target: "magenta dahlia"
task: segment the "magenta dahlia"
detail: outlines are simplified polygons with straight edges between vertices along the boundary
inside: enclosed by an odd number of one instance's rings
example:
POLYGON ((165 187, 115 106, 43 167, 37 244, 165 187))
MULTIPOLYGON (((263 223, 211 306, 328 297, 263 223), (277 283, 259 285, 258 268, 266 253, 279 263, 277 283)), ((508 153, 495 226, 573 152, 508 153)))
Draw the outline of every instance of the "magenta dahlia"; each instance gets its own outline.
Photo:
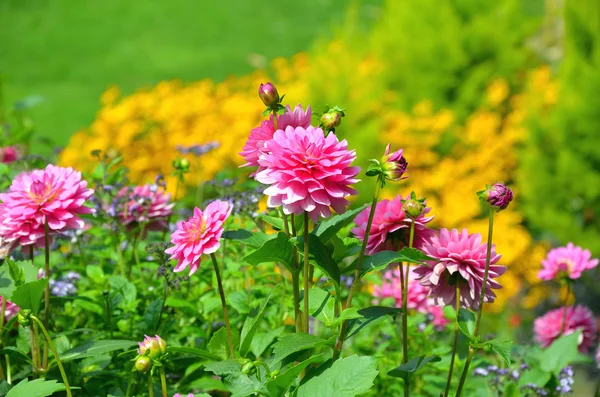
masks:
POLYGON ((0 148, 0 163, 3 163, 7 164, 15 161, 19 159, 19 153, 18 151, 15 147, 9 146, 8 147, 0 148))
POLYGON ((579 342, 579 351, 584 353, 588 352, 590 348, 594 346, 597 338, 597 327, 593 313, 587 307, 580 305, 560 308, 548 312, 534 321, 534 338, 543 347, 547 347, 551 345, 553 341, 561 336, 570 334, 578 330, 582 330, 582 337, 579 342))
MULTIPOLYGON (((6 301, 6 305, 4 313, 6 321, 10 320, 14 316, 19 313, 20 309, 21 308, 14 303, 7 300, 6 301)), ((0 308, 3 303, 4 299, 4 297, 0 296, 0 308)))
POLYGON ((270 141, 266 143, 267 152, 260 156, 259 165, 262 169, 257 172, 255 179, 259 182, 270 186, 264 192, 268 197, 268 207, 282 206, 285 213, 300 215, 306 211, 315 223, 319 217, 328 218, 331 214, 331 208, 340 213, 344 212, 349 203, 346 197, 357 193, 351 186, 357 182, 356 177, 361 168, 350 165, 356 158, 355 152, 347 149, 347 140, 339 141, 335 134, 329 134, 326 138, 322 129, 311 126, 307 128, 287 126, 285 130, 278 130, 270 141))
MULTIPOLYGON (((456 298, 456 283, 460 283, 460 302, 462 307, 478 311, 484 275, 486 259, 486 244, 482 243, 482 236, 478 234, 469 234, 465 228, 461 232, 454 230, 441 229, 438 235, 433 236, 423 244, 422 249, 426 254, 435 259, 426 264, 415 268, 415 273, 423 286, 430 288, 430 295, 434 300, 436 304, 441 306, 450 305, 454 306, 456 298)), ((505 272, 506 267, 496 264, 502 256, 495 252, 495 248, 492 244, 489 271, 484 302, 493 302, 496 296, 492 290, 501 288, 501 284, 494 280, 505 272)))
MULTIPOLYGON (((246 162, 243 166, 248 166, 253 167, 258 166, 258 160, 261 154, 265 153, 267 150, 265 146, 266 142, 272 139, 275 132, 273 116, 272 114, 269 119, 262 121, 259 127, 253 128, 243 149, 239 154, 243 156, 246 162)), ((307 128, 310 126, 312 111, 309 105, 305 112, 300 105, 297 105, 293 111, 288 104, 284 114, 277 117, 278 125, 278 129, 284 130, 289 126, 294 128, 299 127, 307 128)))
POLYGON ((86 200, 92 196, 94 191, 87 187, 87 182, 81 179, 81 173, 71 169, 48 165, 45 169, 22 173, 16 176, 9 189, 8 193, 0 194, 0 234, 5 242, 26 245, 34 244, 43 246, 44 234, 44 225, 47 220, 51 234, 73 229, 83 229, 84 223, 78 215, 93 213, 92 209, 85 206, 86 200))
POLYGON ((129 226, 142 223, 147 223, 147 229, 154 230, 160 230, 167 227, 167 219, 172 214, 172 210, 175 204, 170 201, 171 195, 165 192, 163 188, 156 185, 147 184, 142 186, 136 186, 132 188, 124 188, 118 193, 118 197, 125 200, 118 209, 120 218, 124 225, 129 226))
POLYGON ((598 259, 591 259, 591 255, 590 251, 574 245, 569 242, 566 247, 561 247, 550 250, 546 257, 542 262, 543 269, 538 272, 538 277, 543 280, 550 280, 559 277, 566 277, 572 279, 576 279, 580 277, 583 271, 595 268, 598 264, 598 259))
POLYGON ((511 189, 504 184, 499 182, 487 187, 484 191, 478 192, 479 197, 486 202, 496 211, 504 210, 510 203, 513 199, 514 195, 511 189))
POLYGON ((178 262, 173 271, 179 272, 190 266, 190 275, 196 272, 200 264, 202 254, 211 254, 217 251, 220 246, 220 239, 224 230, 223 225, 231 213, 232 207, 229 203, 219 200, 215 200, 208 205, 204 211, 196 207, 193 216, 185 221, 177 223, 177 230, 171 234, 171 241, 173 245, 164 252, 171 255, 170 259, 174 259, 178 262))
MULTIPOLYGON (((377 203, 375 212, 367 244, 367 254, 371 255, 377 252, 385 250, 399 250, 404 247, 409 245, 409 240, 410 226, 413 221, 404 211, 402 202, 403 198, 401 194, 392 200, 382 200, 377 203)), ((415 229, 413 247, 420 248, 425 240, 434 235, 433 231, 427 228, 426 224, 434 218, 424 216, 432 210, 426 207, 418 217, 414 220, 415 224, 415 229)), ((356 227, 352 229, 352 233, 360 240, 364 240, 369 215, 371 208, 370 206, 356 216, 355 221, 356 227)))

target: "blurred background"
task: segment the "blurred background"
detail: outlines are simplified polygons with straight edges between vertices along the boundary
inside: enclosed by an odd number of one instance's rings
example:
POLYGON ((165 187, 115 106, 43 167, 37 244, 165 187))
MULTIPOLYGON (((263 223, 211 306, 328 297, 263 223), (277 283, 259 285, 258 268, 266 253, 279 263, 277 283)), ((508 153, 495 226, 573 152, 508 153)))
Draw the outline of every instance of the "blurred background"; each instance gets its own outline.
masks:
MULTIPOLYGON (((559 304, 558 286, 539 282, 536 276, 548 248, 571 241, 600 255, 600 8, 598 0, 447 0, 280 1, 236 0, 215 3, 189 0, 157 1, 1 0, 0 5, 0 71, 3 81, 0 120, 4 125, 0 146, 17 145, 20 154, 56 156, 59 163, 89 171, 97 163, 91 152, 98 149, 110 157, 122 157, 133 183, 153 182, 157 174, 170 175, 174 158, 189 157, 194 171, 186 182, 194 186, 223 174, 246 177, 248 171, 237 169, 243 159, 238 155, 250 130, 259 124, 263 107, 256 93, 259 83, 273 80, 288 105, 310 104, 317 113, 326 105, 339 105, 348 110, 336 134, 349 140, 364 167, 370 157, 380 158, 386 143, 405 149, 410 179, 385 191, 390 196, 414 192, 427 198, 437 227, 463 227, 486 234, 487 221, 474 193, 495 181, 504 181, 516 190, 516 202, 497 217, 495 241, 510 271, 503 276, 499 303, 491 309, 500 312, 503 326, 511 329, 559 304), (219 147, 198 156, 178 152, 177 147, 213 143, 219 147)), ((598 271, 592 270, 575 291, 577 300, 600 312, 597 288, 598 271)), ((369 182, 364 181, 357 203, 368 198, 369 182)))

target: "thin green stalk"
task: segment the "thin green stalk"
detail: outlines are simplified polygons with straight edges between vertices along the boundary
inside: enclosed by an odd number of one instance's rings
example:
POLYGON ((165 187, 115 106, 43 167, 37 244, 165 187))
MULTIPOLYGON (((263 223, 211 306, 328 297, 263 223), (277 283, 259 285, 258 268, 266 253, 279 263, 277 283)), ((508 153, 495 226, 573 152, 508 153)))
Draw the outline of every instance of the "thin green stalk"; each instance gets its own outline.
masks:
MULTIPOLYGON (((169 227, 173 211, 172 211, 167 218, 166 226, 163 232, 162 239, 163 242, 166 238, 166 236, 169 231, 169 227)), ((177 198, 180 186, 180 182, 182 177, 182 175, 178 175, 176 185, 175 193, 173 197, 173 201, 176 203, 177 198)))
POLYGON ((6 365, 7 371, 7 382, 10 386, 12 383, 11 368, 10 364, 10 360, 8 355, 5 355, 6 365))
POLYGON ((169 289, 169 284, 167 278, 165 277, 164 285, 163 298, 161 305, 161 307, 155 330, 155 332, 158 332, 159 327, 161 323, 162 318, 162 314, 163 314, 169 289))
POLYGON ((152 380, 151 371, 149 371, 148 374, 148 381, 149 397, 154 397, 154 393, 152 385, 152 380))
POLYGON ((235 359, 236 357, 235 352, 230 325, 227 309, 226 301, 219 269, 216 257, 213 252, 211 256, 215 272, 217 279, 218 288, 221 300, 224 318, 228 339, 232 358, 235 359))
POLYGON ((302 326, 300 306, 300 297, 299 290, 300 292, 299 281, 299 272, 293 270, 292 275, 292 285, 293 289, 294 307, 294 314, 295 318, 294 319, 296 330, 296 332, 302 332, 302 326))
POLYGON ((456 315, 454 335, 454 339, 450 364, 449 372, 446 386, 444 394, 444 397, 448 397, 451 384, 456 353, 458 343, 459 331, 459 324, 458 315, 460 308, 460 285, 457 281, 456 288, 456 306, 455 304, 456 315))
POLYGON ((135 374, 136 374, 135 370, 132 368, 128 382, 128 384, 125 397, 130 397, 135 378, 135 374))
MULTIPOLYGON (((357 262, 357 266, 355 269, 353 282, 346 301, 346 308, 351 308, 353 296, 359 284, 360 272, 365 255, 366 250, 375 212, 378 199, 381 181, 378 179, 374 193, 368 220, 367 223, 365 233, 357 262)), ((347 321, 344 321, 341 327, 333 357, 334 361, 338 359, 341 354, 345 337, 347 326, 347 321)))
POLYGON ((166 376, 165 373, 164 366, 161 366, 160 369, 160 374, 162 393, 162 397, 168 397, 167 390, 166 376))
POLYGON ((43 369, 41 365, 41 359, 40 340, 38 331, 38 327, 37 323, 33 323, 33 334, 35 342, 36 353, 37 361, 37 369, 43 369))
MULTIPOLYGON (((408 299, 408 293, 409 275, 410 263, 406 263, 406 271, 403 283, 401 283, 402 293, 402 334, 403 356, 403 362, 407 363, 409 358, 408 355, 408 331, 407 327, 408 309, 407 305, 408 299)), ((414 242, 415 222, 414 218, 410 225, 409 246, 411 249, 414 242)), ((404 383, 404 396, 407 397, 410 395, 410 381, 406 380, 404 383)), ((400 273, 404 272, 404 264, 400 263, 400 273)))
MULTIPOLYGON (((45 253, 45 275, 49 280, 50 276, 50 253, 49 232, 49 228, 47 216, 44 223, 45 237, 44 235, 45 253)), ((44 325, 47 329, 49 328, 50 310, 50 284, 48 281, 45 288, 45 302, 44 321, 44 325)), ((45 371, 47 369, 48 361, 48 344, 44 342, 43 355, 43 360, 42 367, 45 371)))
POLYGON ((288 237, 290 236, 290 232, 288 220, 287 214, 283 211, 283 207, 281 210, 282 218, 284 224, 284 228, 285 232, 288 237))
POLYGON ((46 342, 45 346, 49 346, 55 358, 65 386, 67 395, 68 397, 72 397, 72 396, 67 376, 57 351, 46 329, 41 321, 35 316, 31 315, 31 319, 37 323, 45 336, 46 342))
MULTIPOLYGON (((491 258, 491 254, 493 233, 494 213, 494 209, 490 208, 489 213, 489 223, 487 247, 485 271, 483 281, 476 322, 473 335, 473 339, 477 339, 479 334, 480 323, 482 315, 485 295, 489 273, 489 267, 491 258)), ((460 396, 466 379, 471 361, 475 351, 474 347, 470 347, 466 362, 460 380, 456 396, 460 396)))
POLYGON ((309 277, 309 270, 310 266, 309 261, 309 252, 308 235, 309 217, 308 212, 304 212, 304 229, 303 233, 304 249, 304 273, 303 277, 304 289, 304 295, 303 300, 304 304, 303 323, 304 332, 308 333, 309 327, 308 318, 309 320, 309 284, 310 286, 309 277))
POLYGON ((110 303, 109 299, 110 293, 107 293, 105 297, 105 303, 107 319, 107 323, 106 326, 108 327, 110 335, 111 340, 113 339, 113 335, 111 313, 110 303))
POLYGON ((33 326, 31 326, 29 330, 30 332, 30 345, 33 370, 33 375, 37 375, 39 367, 39 359, 37 356, 37 341, 34 334, 33 326))
POLYGON ((114 235, 115 243, 115 247, 118 254, 118 260, 120 272, 123 277, 127 277, 127 273, 125 265, 124 257, 120 242, 119 234, 116 232, 112 235, 114 235))
POLYGON ((568 301, 570 295, 571 289, 571 285, 567 280, 567 289, 564 301, 563 308, 563 312, 561 330, 560 334, 563 335, 566 327, 567 307, 568 301))
MULTIPOLYGON (((0 348, 2 348, 4 343, 3 339, 4 333, 5 317, 6 303, 6 299, 2 297, 2 302, 0 316, 0 348)), ((5 375, 2 367, 0 363, 0 379, 6 379, 5 375)))

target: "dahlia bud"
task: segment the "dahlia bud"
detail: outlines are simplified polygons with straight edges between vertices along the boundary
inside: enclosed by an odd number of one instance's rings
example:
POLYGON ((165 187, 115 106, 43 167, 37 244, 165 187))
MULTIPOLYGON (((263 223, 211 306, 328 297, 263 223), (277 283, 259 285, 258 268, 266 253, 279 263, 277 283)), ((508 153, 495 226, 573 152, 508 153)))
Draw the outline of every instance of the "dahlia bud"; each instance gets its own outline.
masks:
POLYGON ((414 219, 418 218, 423 212, 425 208, 425 202, 424 204, 425 199, 417 199, 416 194, 412 191, 410 198, 406 200, 402 200, 404 213, 405 212, 410 218, 414 219))
POLYGON ((175 170, 179 171, 183 173, 188 173, 190 164, 189 160, 185 159, 175 159, 177 160, 173 160, 172 164, 175 169, 175 170))
POLYGON ((259 96, 262 101, 266 106, 271 108, 276 107, 280 100, 278 92, 275 86, 270 82, 264 84, 260 84, 258 92, 259 96))
POLYGON ((31 321, 31 317, 30 319, 31 314, 31 310, 27 309, 22 309, 18 314, 18 322, 21 326, 26 327, 30 326, 31 321))
POLYGON ((8 146, 10 147, 0 148, 0 163, 4 163, 7 164, 15 161, 19 158, 19 154, 15 147, 8 146))
POLYGON ((485 202, 491 206, 495 211, 500 211, 505 209, 509 205, 513 198, 513 191, 504 184, 499 182, 491 186, 486 185, 486 189, 477 193, 481 200, 485 202))
POLYGON ((253 362, 249 359, 244 359, 246 360, 242 363, 241 372, 242 374, 249 375, 256 373, 256 366, 254 362, 253 362))
POLYGON ((403 155, 403 151, 404 150, 400 149, 390 154, 390 150, 391 144, 388 144, 384 155, 381 160, 382 165, 383 169, 383 175, 385 179, 392 181, 397 181, 401 180, 403 175, 406 171, 408 164, 406 160, 403 155))
POLYGON ((320 118, 320 126, 327 131, 335 131, 335 128, 341 124, 342 117, 345 117, 344 109, 336 105, 330 109, 326 106, 325 111, 320 118))
POLYGON ((139 356, 136 360, 135 365, 135 369, 140 373, 145 373, 150 369, 151 365, 151 360, 149 357, 145 356, 139 356))
POLYGON ((142 356, 147 356, 151 358, 151 359, 155 359, 165 354, 166 352, 166 342, 157 335, 153 337, 146 336, 143 342, 138 343, 139 347, 138 354, 142 356))

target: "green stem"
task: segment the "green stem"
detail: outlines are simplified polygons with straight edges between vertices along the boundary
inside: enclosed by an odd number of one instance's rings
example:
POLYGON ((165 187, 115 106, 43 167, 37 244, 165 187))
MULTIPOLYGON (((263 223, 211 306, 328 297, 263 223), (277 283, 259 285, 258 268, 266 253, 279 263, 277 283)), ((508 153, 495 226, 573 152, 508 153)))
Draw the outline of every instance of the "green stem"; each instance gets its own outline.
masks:
POLYGON ((7 382, 10 386, 12 383, 11 368, 10 364, 10 360, 8 355, 5 355, 6 365, 7 371, 7 382))
POLYGON ((566 327, 567 307, 568 301, 570 294, 571 290, 571 286, 570 282, 567 281, 567 289, 563 306, 563 312, 561 330, 560 334, 563 335, 566 327))
POLYGON ((161 323, 162 318, 162 314, 163 314, 166 301, 168 295, 169 287, 168 279, 167 279, 165 275, 164 287, 163 298, 161 305, 161 307, 155 330, 155 332, 158 332, 159 327, 161 323))
MULTIPOLYGON (((402 333, 403 355, 403 362, 407 363, 409 358, 408 355, 408 332, 407 327, 408 309, 407 305, 408 299, 408 291, 409 277, 410 263, 407 263, 405 276, 401 287, 403 288, 402 293, 402 333)), ((415 221, 413 218, 410 226, 409 247, 412 248, 414 243, 415 221)), ((408 397, 410 393, 410 381, 406 380, 404 383, 404 396, 408 397)), ((404 272, 404 264, 400 263, 400 273, 404 272)))
POLYGON ((167 390, 166 376, 165 373, 164 366, 161 366, 160 369, 160 374, 162 393, 162 397, 168 397, 167 390))
MULTIPOLYGON (((113 339, 113 335, 111 313, 110 302, 109 300, 110 292, 106 293, 105 301, 107 320, 107 324, 106 326, 108 327, 111 340, 113 339)), ((107 290, 110 291, 110 290, 111 289, 107 290)))
POLYGON ((450 364, 449 372, 446 386, 444 394, 444 397, 448 397, 451 384, 452 377, 457 347, 458 344, 459 330, 458 314, 460 309, 460 287, 457 281, 456 288, 456 306, 455 304, 456 315, 454 335, 454 339, 450 364))
MULTIPOLYGON (((49 229, 48 220, 46 216, 44 226, 45 234, 44 238, 45 250, 45 275, 49 281, 50 275, 50 256, 49 229)), ((45 302, 44 321, 44 325, 47 329, 49 328, 50 310, 50 283, 47 281, 45 289, 45 302)), ((47 369, 48 361, 48 344, 44 343, 42 368, 45 370, 47 369)))
POLYGON ((46 329, 41 321, 35 316, 31 315, 31 319, 35 321, 39 326, 45 336, 46 342, 45 346, 49 346, 55 358, 61 374, 66 391, 68 397, 72 397, 72 396, 67 376, 57 351, 46 329))
POLYGON ((304 212, 304 228, 303 232, 304 250, 304 273, 303 277, 304 289, 304 295, 303 300, 304 304, 303 323, 304 332, 308 333, 309 327, 309 284, 310 286, 309 273, 310 268, 309 259, 308 229, 309 223, 309 217, 308 212, 304 212))
POLYGON ((216 257, 213 252, 211 256, 217 280, 218 288, 222 305, 223 312, 229 344, 230 349, 232 358, 235 359, 236 357, 235 352, 230 325, 227 309, 226 301, 219 269, 216 257))
POLYGON ((302 326, 300 306, 300 299, 299 272, 294 270, 292 273, 292 285, 293 289, 294 307, 295 322, 296 332, 302 332, 302 326))
POLYGON ((134 381, 135 371, 132 369, 128 382, 128 384, 125 397, 130 397, 131 393, 132 385, 133 387, 134 381))
POLYGON ((284 228, 285 232, 288 237, 290 236, 290 231, 289 227, 287 214, 283 211, 283 207, 281 210, 282 218, 284 224, 284 228))
MULTIPOLYGON (((482 317, 483 307, 487 284, 489 273, 489 268, 491 257, 492 242, 493 234, 494 210, 490 207, 489 214, 489 223, 487 247, 485 271, 483 281, 476 322, 473 335, 473 340, 478 339, 481 317, 482 317)), ((475 351, 474 347, 470 347, 466 362, 460 380, 456 396, 460 396, 468 373, 470 364, 475 351)))
POLYGON ((148 383, 149 397, 154 397, 154 393, 152 385, 152 378, 151 371, 149 371, 148 374, 148 383))
MULTIPOLYGON (((365 233, 357 262, 357 266, 355 269, 353 282, 346 301, 346 308, 351 308, 353 296, 359 284, 360 272, 365 255, 366 250, 376 208, 381 184, 381 180, 378 179, 374 193, 368 220, 367 223, 365 233)), ((347 321, 344 321, 341 327, 333 357, 334 361, 338 359, 341 354, 345 337, 347 326, 347 321)))
MULTIPOLYGON (((6 303, 6 299, 2 297, 2 302, 0 316, 0 348, 4 347, 3 346, 3 337, 4 333, 5 317, 6 303)), ((0 379, 5 379, 5 375, 2 367, 0 363, 0 379)))
POLYGON ((35 376, 38 372, 39 367, 39 363, 37 355, 37 341, 34 334, 33 326, 31 326, 29 330, 30 332, 30 346, 32 358, 32 360, 33 372, 35 376))
MULTIPOLYGON (((162 240, 165 241, 167 233, 169 232, 169 227, 172 215, 172 211, 171 213, 167 218, 166 227, 164 231, 163 230, 162 240)), ((175 193, 173 197, 173 201, 176 202, 178 193, 180 186, 180 182, 181 176, 178 176, 177 180, 176 185, 175 193)))

